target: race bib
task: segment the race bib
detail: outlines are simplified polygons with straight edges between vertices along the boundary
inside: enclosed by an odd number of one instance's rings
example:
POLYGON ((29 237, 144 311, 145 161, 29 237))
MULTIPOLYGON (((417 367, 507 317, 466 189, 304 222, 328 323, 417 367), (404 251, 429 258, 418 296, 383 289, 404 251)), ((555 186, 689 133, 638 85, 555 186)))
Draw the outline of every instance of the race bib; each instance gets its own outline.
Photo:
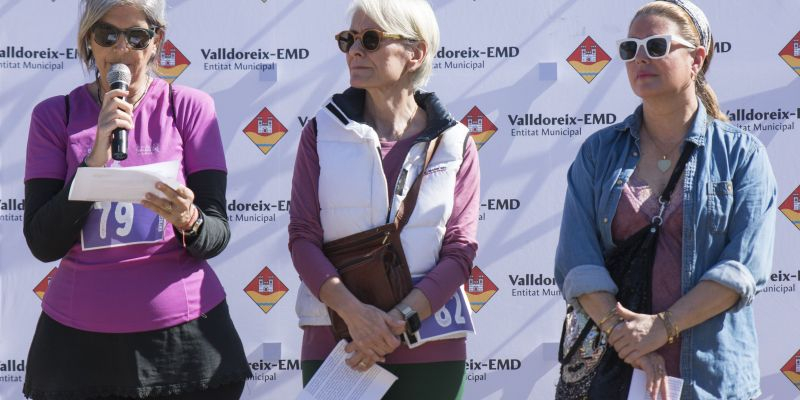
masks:
POLYGON ((166 222, 162 217, 140 204, 124 202, 95 202, 87 220, 81 232, 81 244, 84 251, 146 243, 154 243, 163 240, 166 222))
POLYGON ((444 306, 428 318, 422 321, 421 327, 417 334, 417 342, 409 345, 409 348, 415 348, 429 341, 465 337, 468 332, 474 332, 473 324, 466 299, 462 289, 454 294, 444 306))

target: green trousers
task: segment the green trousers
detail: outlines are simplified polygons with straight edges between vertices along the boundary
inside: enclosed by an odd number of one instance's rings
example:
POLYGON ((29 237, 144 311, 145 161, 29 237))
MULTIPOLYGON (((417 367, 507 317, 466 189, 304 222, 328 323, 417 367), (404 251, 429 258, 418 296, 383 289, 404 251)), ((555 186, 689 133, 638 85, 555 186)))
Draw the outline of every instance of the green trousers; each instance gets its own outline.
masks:
MULTIPOLYGON (((398 378, 383 398, 383 400, 406 400, 410 399, 419 400, 461 400, 466 377, 465 370, 465 365, 463 361, 449 361, 432 363, 380 365, 398 378)), ((303 384, 304 388, 320 367, 323 361, 301 361, 303 384)))

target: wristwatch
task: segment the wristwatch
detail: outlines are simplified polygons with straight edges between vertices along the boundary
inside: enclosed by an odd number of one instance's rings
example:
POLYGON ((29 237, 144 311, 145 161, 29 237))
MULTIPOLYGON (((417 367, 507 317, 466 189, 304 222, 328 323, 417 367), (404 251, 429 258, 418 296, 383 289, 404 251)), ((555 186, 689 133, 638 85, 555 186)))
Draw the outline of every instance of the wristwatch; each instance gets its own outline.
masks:
POLYGON ((416 334, 419 330, 421 326, 421 322, 419 317, 416 311, 409 306, 401 303, 395 308, 401 312, 406 323, 406 329, 404 337, 408 340, 409 344, 413 344, 416 343, 418 338, 416 334))
POLYGON ((203 214, 197 208, 198 216, 194 223, 186 230, 179 231, 186 237, 192 237, 197 235, 204 221, 203 218, 203 214))

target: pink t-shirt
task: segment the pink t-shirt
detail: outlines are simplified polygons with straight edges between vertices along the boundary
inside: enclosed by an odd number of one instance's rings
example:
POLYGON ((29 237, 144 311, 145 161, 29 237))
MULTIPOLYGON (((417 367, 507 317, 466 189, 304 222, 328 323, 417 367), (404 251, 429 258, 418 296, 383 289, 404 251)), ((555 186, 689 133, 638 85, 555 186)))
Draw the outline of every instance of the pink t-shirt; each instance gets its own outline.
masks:
MULTIPOLYGON (((158 215, 138 204, 122 203, 95 203, 76 243, 63 258, 47 290, 42 303, 44 312, 62 324, 82 330, 114 333, 148 331, 172 326, 195 319, 221 302, 225 296, 222 286, 207 262, 190 256, 174 233, 171 225, 158 215)), ((202 91, 173 85, 175 117, 170 106, 169 86, 164 80, 155 79, 133 113, 134 128, 128 135, 128 158, 120 162, 110 161, 107 167, 126 167, 172 160, 180 160, 179 182, 185 184, 185 176, 205 169, 227 171, 213 99, 202 91)), ((50 98, 37 105, 32 113, 27 152, 25 179, 50 178, 71 181, 79 164, 92 148, 100 107, 92 98, 86 84, 73 90, 69 95, 70 110, 69 123, 65 126, 65 104, 63 95, 50 98)))

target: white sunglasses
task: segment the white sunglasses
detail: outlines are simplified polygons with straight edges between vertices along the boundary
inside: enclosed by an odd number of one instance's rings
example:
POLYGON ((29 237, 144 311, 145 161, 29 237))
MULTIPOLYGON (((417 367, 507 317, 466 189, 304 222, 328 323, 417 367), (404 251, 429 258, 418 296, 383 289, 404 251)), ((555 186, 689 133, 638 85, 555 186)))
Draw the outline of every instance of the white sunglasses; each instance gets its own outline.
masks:
POLYGON ((642 39, 632 38, 626 38, 617 41, 619 51, 620 59, 626 62, 629 62, 634 60, 640 46, 644 46, 646 53, 650 59, 660 59, 665 57, 669 54, 671 42, 675 42, 693 50, 697 47, 681 37, 669 34, 663 35, 654 35, 642 39))

